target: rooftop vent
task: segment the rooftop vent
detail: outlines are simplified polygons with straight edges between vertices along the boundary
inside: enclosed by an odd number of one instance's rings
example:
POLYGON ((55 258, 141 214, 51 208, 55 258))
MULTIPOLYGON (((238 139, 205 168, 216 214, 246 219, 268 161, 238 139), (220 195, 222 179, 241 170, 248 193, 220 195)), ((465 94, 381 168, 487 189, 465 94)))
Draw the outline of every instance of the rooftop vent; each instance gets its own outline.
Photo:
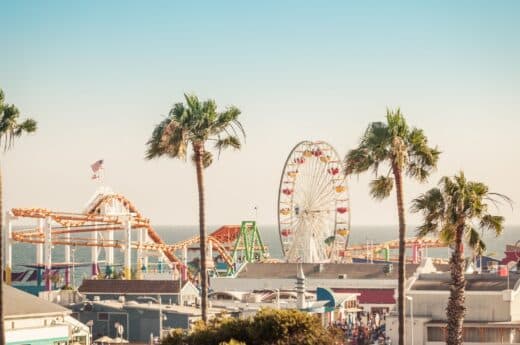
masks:
POLYGON ((388 274, 390 274, 393 270, 393 265, 391 264, 385 264, 383 267, 383 273, 388 274))

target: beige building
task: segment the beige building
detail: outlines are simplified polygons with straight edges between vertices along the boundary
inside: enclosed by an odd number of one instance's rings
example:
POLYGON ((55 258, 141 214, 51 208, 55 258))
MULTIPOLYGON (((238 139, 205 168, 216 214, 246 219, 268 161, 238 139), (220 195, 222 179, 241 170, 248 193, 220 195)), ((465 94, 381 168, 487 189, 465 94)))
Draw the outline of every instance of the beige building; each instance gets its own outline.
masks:
MULTIPOLYGON (((466 296, 465 300, 466 314, 464 325, 464 343, 477 345, 514 344, 520 344, 520 274, 510 272, 510 277, 500 277, 495 273, 473 274, 467 274, 466 296)), ((431 273, 429 274, 420 274, 411 278, 408 282, 406 313, 406 327, 407 343, 412 344, 438 345, 445 344, 446 310, 449 295, 450 273, 431 273)), ((387 332, 393 343, 397 343, 397 315, 392 314, 387 319, 387 332)))
POLYGON ((63 345, 75 343, 82 345, 90 344, 90 339, 89 328, 72 317, 70 310, 24 292, 6 284, 3 285, 4 299, 4 324, 6 344, 11 345, 31 344, 36 345, 63 345))

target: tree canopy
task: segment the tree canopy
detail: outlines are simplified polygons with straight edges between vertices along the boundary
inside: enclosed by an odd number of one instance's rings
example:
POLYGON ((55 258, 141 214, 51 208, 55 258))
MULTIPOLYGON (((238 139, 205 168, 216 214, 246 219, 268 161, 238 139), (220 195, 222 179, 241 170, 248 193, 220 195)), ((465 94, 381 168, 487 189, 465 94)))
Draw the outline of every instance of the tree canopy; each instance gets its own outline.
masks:
MULTIPOLYGON (((220 155, 221 150, 228 148, 241 149, 240 135, 246 137, 242 125, 238 119, 241 112, 236 106, 230 106, 222 112, 218 112, 216 102, 212 99, 201 101, 196 95, 184 94, 185 103, 176 103, 171 109, 167 117, 157 125, 147 143, 146 158, 151 159, 166 156, 172 158, 186 159, 189 146, 191 143, 194 149, 198 144, 204 147, 205 143, 211 142, 220 155)), ((204 167, 211 165, 213 158, 212 153, 204 149, 203 156, 204 167)))
POLYGON ((500 201, 511 202, 509 198, 501 194, 490 192, 488 186, 480 182, 468 181, 462 171, 458 175, 451 177, 443 177, 439 183, 439 187, 433 188, 412 201, 412 212, 421 212, 424 218, 424 223, 418 227, 418 235, 422 237, 431 234, 438 235, 446 244, 454 244, 457 231, 462 228, 467 245, 479 254, 486 250, 486 245, 482 239, 481 235, 483 231, 490 231, 497 236, 502 233, 504 225, 504 217, 489 213, 489 205, 495 206, 500 201))
POLYGON ((342 337, 333 329, 328 329, 322 326, 320 318, 313 315, 295 310, 262 309, 253 317, 243 319, 226 317, 212 319, 205 325, 201 323, 196 324, 193 331, 187 335, 179 330, 173 331, 168 337, 163 340, 162 345, 217 345, 228 344, 269 345, 273 344, 280 345, 329 345, 342 342, 342 337))
POLYGON ((394 186, 394 181, 391 175, 394 169, 403 170, 408 176, 421 182, 425 181, 436 167, 440 152, 437 148, 429 147, 427 138, 422 129, 410 128, 400 110, 387 110, 386 122, 371 122, 362 137, 357 148, 350 150, 345 159, 345 171, 347 175, 362 173, 372 169, 376 177, 370 184, 370 193, 373 198, 380 200, 389 196, 394 186), (383 168, 383 174, 379 173, 383 168))

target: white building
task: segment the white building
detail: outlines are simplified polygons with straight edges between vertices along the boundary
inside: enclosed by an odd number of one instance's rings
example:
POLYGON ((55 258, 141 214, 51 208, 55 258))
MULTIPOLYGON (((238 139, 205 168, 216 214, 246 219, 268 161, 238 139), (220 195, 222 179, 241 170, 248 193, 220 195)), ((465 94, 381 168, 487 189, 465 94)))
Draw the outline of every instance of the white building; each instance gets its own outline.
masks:
POLYGON ((4 297, 3 295, 4 306, 4 326, 7 345, 29 344, 48 345, 65 345, 69 343, 76 342, 83 345, 90 344, 89 332, 89 328, 85 325, 79 322, 70 316, 71 311, 58 305, 49 302, 19 290, 4 283, 3 287, 4 297))
MULTIPOLYGON (((464 322, 464 343, 477 345, 514 344, 520 344, 520 274, 510 272, 510 277, 501 277, 496 274, 466 274, 466 291, 465 298, 466 314, 464 322)), ((446 308, 450 292, 450 273, 431 273, 418 275, 410 280, 407 291, 406 320, 406 329, 407 343, 431 345, 438 345, 445 344, 446 308), (413 313, 413 331, 411 328, 412 320, 413 313)), ((397 315, 390 315, 387 319, 387 332, 393 343, 397 343, 398 335, 397 315)))
MULTIPOLYGON (((329 263, 317 264, 305 263, 301 265, 305 278, 306 290, 313 293, 318 287, 331 289, 335 294, 359 294, 359 304, 364 310, 374 312, 386 312, 394 308, 396 302, 395 298, 397 286, 397 265, 393 265, 377 263, 329 263)), ((266 290, 275 291, 288 291, 293 290, 298 270, 298 263, 247 263, 232 277, 210 277, 210 289, 215 292, 246 292, 266 290)), ((440 268, 433 265, 431 260, 425 260, 420 264, 406 264, 406 276, 410 277, 417 272, 433 272, 440 268)))
POLYGON ((326 326, 336 321, 341 320, 354 319, 359 311, 358 302, 359 293, 344 293, 336 294, 331 289, 318 287, 315 294, 308 293, 306 289, 306 277, 304 273, 302 264, 298 263, 294 289, 281 291, 277 288, 276 291, 268 290, 249 292, 230 291, 228 292, 214 292, 209 295, 211 303, 214 307, 224 308, 233 315, 241 317, 254 316, 261 308, 290 309, 296 309, 317 315, 321 318, 323 325, 326 326))

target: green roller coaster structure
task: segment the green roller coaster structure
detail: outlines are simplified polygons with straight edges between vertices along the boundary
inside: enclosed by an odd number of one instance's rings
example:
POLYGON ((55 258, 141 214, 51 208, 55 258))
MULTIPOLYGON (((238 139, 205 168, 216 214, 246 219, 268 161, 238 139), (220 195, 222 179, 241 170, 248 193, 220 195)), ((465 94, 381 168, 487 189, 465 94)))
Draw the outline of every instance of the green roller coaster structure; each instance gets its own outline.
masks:
POLYGON ((242 221, 239 234, 237 238, 231 253, 235 267, 228 267, 228 275, 232 274, 235 272, 237 264, 248 263, 259 261, 268 255, 267 249, 263 243, 257 226, 256 221, 242 221))

